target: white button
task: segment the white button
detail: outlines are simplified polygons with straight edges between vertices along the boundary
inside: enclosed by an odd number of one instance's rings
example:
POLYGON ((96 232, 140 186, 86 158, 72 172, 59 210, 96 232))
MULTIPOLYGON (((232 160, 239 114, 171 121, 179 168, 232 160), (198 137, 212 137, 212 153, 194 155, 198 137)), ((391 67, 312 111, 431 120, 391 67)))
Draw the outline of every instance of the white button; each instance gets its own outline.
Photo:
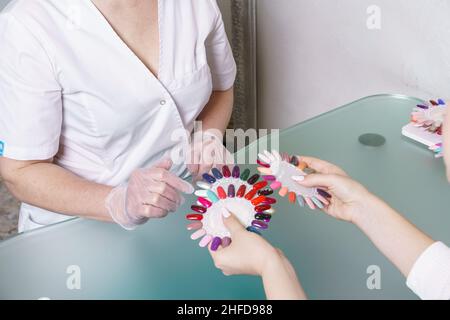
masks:
POLYGON ((166 105, 167 101, 166 103, 166 100, 161 100, 160 103, 160 105, 166 105))

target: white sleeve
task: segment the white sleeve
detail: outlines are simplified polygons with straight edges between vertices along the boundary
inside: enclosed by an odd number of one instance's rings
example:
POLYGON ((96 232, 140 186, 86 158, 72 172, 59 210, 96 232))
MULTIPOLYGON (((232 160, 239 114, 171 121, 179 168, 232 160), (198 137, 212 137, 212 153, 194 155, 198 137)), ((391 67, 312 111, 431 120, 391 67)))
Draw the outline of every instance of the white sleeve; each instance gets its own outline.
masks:
POLYGON ((222 16, 215 0, 211 0, 217 15, 215 25, 206 42, 206 47, 208 63, 211 70, 213 85, 213 90, 224 91, 230 89, 234 84, 236 76, 236 65, 230 44, 228 40, 223 21, 222 16))
POLYGON ((427 300, 450 300, 450 248, 441 242, 436 242, 426 249, 420 256, 415 263, 407 279, 407 286, 422 299, 427 300))
POLYGON ((0 18, 0 142, 2 155, 8 158, 19 160, 41 160, 48 159, 54 156, 58 150, 62 121, 62 106, 61 89, 55 77, 54 68, 49 56, 40 42, 27 27, 10 13, 1 13, 0 18))

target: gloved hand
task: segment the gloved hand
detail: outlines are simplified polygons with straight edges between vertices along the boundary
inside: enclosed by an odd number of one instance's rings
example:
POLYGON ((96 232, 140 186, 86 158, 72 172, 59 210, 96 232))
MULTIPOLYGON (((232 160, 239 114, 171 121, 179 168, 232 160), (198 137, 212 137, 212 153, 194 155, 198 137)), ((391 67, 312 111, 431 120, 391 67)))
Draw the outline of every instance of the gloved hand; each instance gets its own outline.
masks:
POLYGON ((144 224, 150 218, 161 218, 166 216, 170 212, 174 212, 185 201, 180 192, 190 194, 194 192, 193 186, 172 173, 168 171, 172 165, 172 161, 167 159, 150 168, 144 169, 139 169, 133 172, 128 183, 123 184, 113 189, 106 199, 105 205, 113 220, 127 230, 133 230, 139 225, 144 224))
POLYGON ((191 142, 188 149, 186 163, 187 168, 195 180, 199 174, 202 174, 209 171, 213 167, 220 167, 226 164, 234 164, 234 159, 230 152, 225 147, 220 133, 216 132, 218 130, 209 130, 205 131, 198 131, 193 134, 191 138, 191 142))

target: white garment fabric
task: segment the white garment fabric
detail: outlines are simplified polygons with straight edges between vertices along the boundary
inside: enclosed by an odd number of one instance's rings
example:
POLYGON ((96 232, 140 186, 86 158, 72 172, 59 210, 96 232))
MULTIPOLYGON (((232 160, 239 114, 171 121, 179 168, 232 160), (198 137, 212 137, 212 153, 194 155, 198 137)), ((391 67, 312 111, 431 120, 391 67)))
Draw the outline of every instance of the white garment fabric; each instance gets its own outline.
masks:
MULTIPOLYGON (((236 67, 216 0, 159 0, 160 62, 157 79, 115 32, 101 13, 90 0, 13 0, 0 15, 0 141, 3 157, 19 160, 40 160, 54 158, 56 164, 90 181, 115 186, 127 180, 134 169, 150 166, 180 143, 187 144, 195 120, 209 100, 213 90, 226 90, 232 87, 235 79, 236 67), (185 131, 180 138, 179 130, 185 131)), ((29 205, 22 204, 19 231, 62 221, 68 217, 29 205)), ((185 169, 185 164, 180 164, 172 170, 180 175, 185 169)))
POLYGON ((441 242, 436 242, 429 247, 422 253, 413 266, 407 279, 407 286, 422 299, 427 300, 450 300, 450 248, 441 242))

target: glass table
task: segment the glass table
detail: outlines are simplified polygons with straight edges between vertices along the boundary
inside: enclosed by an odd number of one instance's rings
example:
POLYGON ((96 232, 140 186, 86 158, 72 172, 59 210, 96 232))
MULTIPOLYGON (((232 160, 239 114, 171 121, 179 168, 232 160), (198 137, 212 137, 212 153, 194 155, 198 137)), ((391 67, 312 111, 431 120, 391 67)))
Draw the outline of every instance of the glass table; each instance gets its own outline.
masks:
MULTIPOLYGON (((189 239, 189 233, 185 229, 185 216, 193 197, 177 212, 162 220, 151 221, 134 232, 126 232, 116 225, 80 219, 73 220, 16 236, 0 243, 0 299, 36 299, 44 297, 52 299, 263 299, 265 295, 259 278, 247 276, 224 277, 214 266, 208 252, 189 239), (79 268, 81 289, 69 290, 67 284, 71 278, 72 266, 79 268)), ((411 108, 421 100, 397 95, 379 95, 362 99, 285 130, 280 133, 280 149, 285 152, 319 157, 340 165, 350 174, 405 215, 413 222, 436 239, 450 243, 450 188, 445 179, 443 163, 425 148, 401 136, 401 127, 408 121, 411 108), (387 140, 379 147, 363 145, 358 139, 365 133, 379 134, 387 140)), ((282 249, 293 264, 309 297, 313 299, 416 299, 415 295, 407 289, 404 278, 377 250, 365 236, 353 225, 333 219, 322 213, 290 204, 285 200, 279 201, 270 229, 264 234, 274 245, 282 249), (381 269, 381 289, 370 290, 367 285, 368 267, 375 265, 381 269)), ((241 152, 247 152, 257 147, 254 143, 241 152)))

